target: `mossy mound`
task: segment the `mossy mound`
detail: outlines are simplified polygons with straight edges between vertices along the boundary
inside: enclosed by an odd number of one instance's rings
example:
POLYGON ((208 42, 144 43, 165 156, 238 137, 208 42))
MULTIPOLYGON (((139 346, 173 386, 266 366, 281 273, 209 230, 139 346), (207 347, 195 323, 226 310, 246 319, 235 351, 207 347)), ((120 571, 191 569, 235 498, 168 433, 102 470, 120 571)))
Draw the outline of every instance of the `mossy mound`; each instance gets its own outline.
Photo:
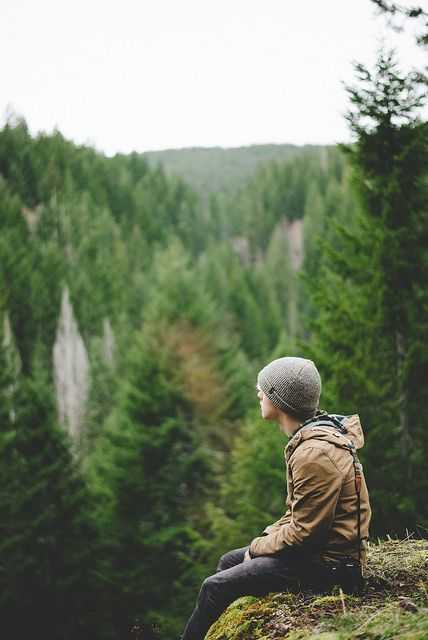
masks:
POLYGON ((205 640, 269 640, 285 638, 289 640, 428 640, 428 540, 389 540, 369 545, 368 556, 367 584, 364 594, 356 596, 347 595, 335 588, 330 593, 300 592, 286 592, 272 593, 262 598, 247 596, 236 600, 211 627, 205 640))

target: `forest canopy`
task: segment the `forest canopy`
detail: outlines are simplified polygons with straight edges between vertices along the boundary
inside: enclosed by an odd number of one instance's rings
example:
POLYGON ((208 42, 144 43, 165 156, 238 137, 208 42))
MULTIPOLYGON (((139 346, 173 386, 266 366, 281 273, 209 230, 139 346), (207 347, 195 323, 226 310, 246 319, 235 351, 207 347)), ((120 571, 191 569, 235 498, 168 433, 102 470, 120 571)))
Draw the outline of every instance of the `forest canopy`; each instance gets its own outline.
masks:
POLYGON ((428 294, 427 125, 422 116, 427 83, 421 72, 403 73, 393 52, 380 50, 374 70, 357 63, 354 84, 348 87, 348 123, 355 139, 348 145, 326 146, 243 148, 236 152, 171 153, 168 170, 159 155, 119 154, 109 158, 89 146, 78 146, 59 133, 31 135, 24 119, 13 114, 0 132, 0 437, 2 486, 1 593, 0 607, 5 625, 13 625, 19 638, 36 628, 46 638, 106 640, 126 636, 133 625, 159 627, 162 640, 176 636, 191 608, 197 587, 225 549, 245 545, 284 510, 283 435, 261 419, 255 389, 256 374, 269 360, 286 355, 310 356, 317 364, 323 380, 321 408, 341 414, 359 414, 367 442, 361 454, 373 507, 372 536, 426 534, 428 525, 426 458, 428 443, 425 412, 428 390, 422 378, 428 370, 428 294), (206 156, 212 178, 208 189, 199 166, 206 156))

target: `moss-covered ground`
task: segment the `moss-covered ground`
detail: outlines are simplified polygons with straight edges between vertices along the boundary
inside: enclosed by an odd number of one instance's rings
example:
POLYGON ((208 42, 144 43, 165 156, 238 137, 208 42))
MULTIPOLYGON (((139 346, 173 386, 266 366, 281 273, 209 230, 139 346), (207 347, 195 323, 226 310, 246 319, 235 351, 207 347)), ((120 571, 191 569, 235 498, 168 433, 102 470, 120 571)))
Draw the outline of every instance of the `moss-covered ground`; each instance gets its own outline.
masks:
POLYGON ((235 600, 211 628, 205 640, 266 640, 286 638, 290 640, 407 640, 428 640, 428 540, 418 540, 407 538, 403 540, 388 540, 369 545, 368 556, 367 583, 363 594, 356 596, 347 595, 335 587, 330 593, 300 592, 285 592, 271 593, 262 598, 248 596, 235 600))

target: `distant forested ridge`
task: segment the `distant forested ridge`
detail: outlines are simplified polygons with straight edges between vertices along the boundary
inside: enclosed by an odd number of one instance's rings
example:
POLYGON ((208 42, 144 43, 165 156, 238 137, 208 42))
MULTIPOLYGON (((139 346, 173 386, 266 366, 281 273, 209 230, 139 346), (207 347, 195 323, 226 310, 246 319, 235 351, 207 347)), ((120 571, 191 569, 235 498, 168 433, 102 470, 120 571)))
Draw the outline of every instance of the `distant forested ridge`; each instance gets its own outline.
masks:
POLYGON ((328 148, 318 145, 308 145, 300 146, 288 144, 259 144, 248 146, 230 148, 218 147, 200 147, 177 149, 169 149, 144 152, 143 156, 151 166, 162 165, 168 174, 182 177, 194 190, 204 196, 214 193, 234 191, 250 179, 260 166, 275 161, 281 163, 294 159, 306 151, 313 150, 319 153, 328 148))
MULTIPOLYGON (((285 355, 314 357, 323 378, 322 408, 338 413, 359 413, 368 440, 362 456, 373 501, 373 535, 428 527, 425 463, 428 447, 423 411, 427 392, 420 382, 427 365, 427 294, 426 125, 414 117, 408 102, 399 119, 376 111, 376 94, 369 127, 354 114, 355 143, 346 147, 270 145, 228 150, 194 149, 107 157, 88 146, 77 146, 57 132, 31 137, 24 119, 14 115, 0 131, 0 441, 3 481, 0 502, 4 535, 0 543, 0 607, 5 623, 17 625, 17 637, 36 631, 44 637, 76 640, 127 637, 131 625, 159 626, 162 640, 177 636, 193 606, 199 583, 226 549, 246 544, 284 510, 283 437, 274 425, 262 421, 254 388, 258 370, 271 359, 285 355)), ((366 79, 368 92, 381 92, 389 82, 399 91, 418 94, 386 58, 377 78, 366 79)))

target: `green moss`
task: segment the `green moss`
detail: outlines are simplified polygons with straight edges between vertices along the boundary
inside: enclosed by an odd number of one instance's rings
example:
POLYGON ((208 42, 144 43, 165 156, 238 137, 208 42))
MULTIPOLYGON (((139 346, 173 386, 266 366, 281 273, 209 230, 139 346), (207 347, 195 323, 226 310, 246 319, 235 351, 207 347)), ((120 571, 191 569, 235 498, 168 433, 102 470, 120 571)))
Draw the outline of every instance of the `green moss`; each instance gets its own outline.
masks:
POLYGON ((207 640, 223 640, 227 639, 236 640, 243 640, 249 637, 261 640, 265 637, 262 630, 266 620, 275 613, 277 607, 268 594, 267 596, 258 599, 252 596, 247 596, 239 598, 230 605, 223 614, 212 626, 206 636, 207 640))
POLYGON ((249 617, 247 611, 249 606, 257 599, 251 596, 245 596, 234 601, 226 610, 222 615, 211 627, 207 636, 211 640, 222 640, 225 638, 236 639, 242 637, 244 631, 249 631, 248 624, 251 620, 251 613, 249 617))
POLYGON ((295 592, 287 591, 269 594, 260 599, 250 596, 241 598, 232 603, 210 630, 205 640, 428 640, 428 540, 389 540, 370 547, 367 588, 364 594, 358 596, 338 593, 337 588, 328 593, 295 592))
POLYGON ((313 634, 307 635, 307 631, 303 631, 296 635, 293 633, 287 636, 287 640, 299 640, 297 639, 308 640, 313 638, 317 638, 317 640, 342 640, 343 636, 341 634, 332 632, 322 632, 318 634, 314 635, 313 634))
POLYGON ((331 605, 338 606, 336 605, 343 606, 343 603, 349 602, 353 598, 346 594, 341 594, 343 595, 337 594, 339 595, 328 595, 316 598, 311 602, 311 607, 330 607, 331 605))

